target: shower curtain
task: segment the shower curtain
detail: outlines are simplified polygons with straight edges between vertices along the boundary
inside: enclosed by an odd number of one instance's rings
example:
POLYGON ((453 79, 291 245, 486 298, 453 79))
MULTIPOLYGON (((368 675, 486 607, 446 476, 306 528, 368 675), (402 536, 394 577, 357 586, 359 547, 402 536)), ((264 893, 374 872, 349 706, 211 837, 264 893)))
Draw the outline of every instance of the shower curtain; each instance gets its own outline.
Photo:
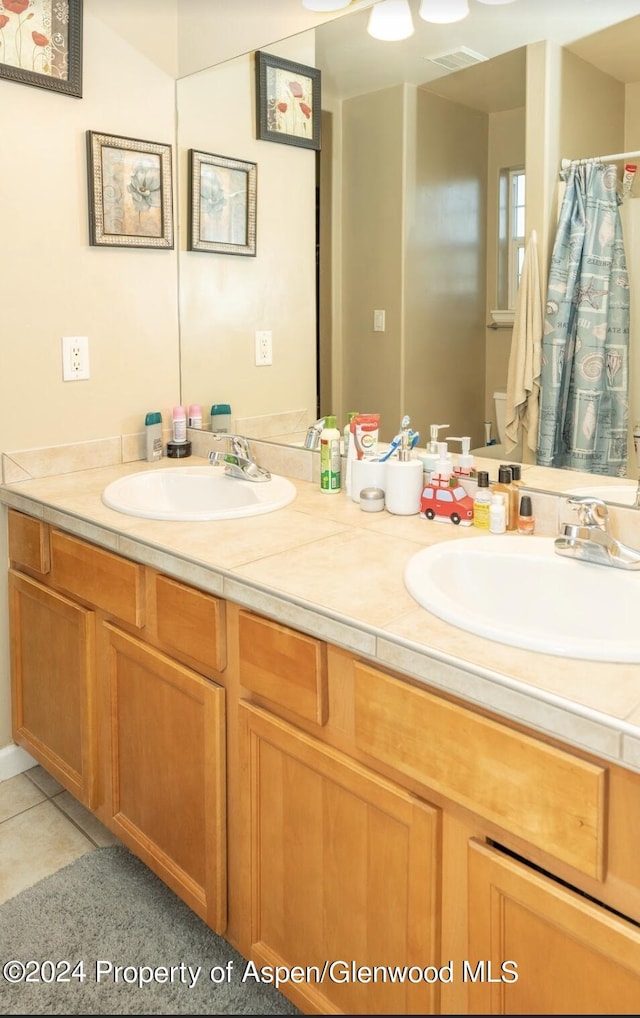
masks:
POLYGON ((551 262, 543 332, 537 464, 626 477, 629 389, 629 286, 619 209, 618 172, 614 163, 572 164, 562 175, 566 185, 551 262))

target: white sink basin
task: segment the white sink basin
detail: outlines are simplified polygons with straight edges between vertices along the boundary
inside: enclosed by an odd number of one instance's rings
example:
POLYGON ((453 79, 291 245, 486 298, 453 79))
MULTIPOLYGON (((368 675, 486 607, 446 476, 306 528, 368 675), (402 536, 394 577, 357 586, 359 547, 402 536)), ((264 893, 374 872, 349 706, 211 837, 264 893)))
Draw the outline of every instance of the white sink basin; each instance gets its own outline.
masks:
POLYGON ((637 487, 637 483, 626 483, 622 482, 605 485, 581 486, 566 490, 563 494, 570 496, 591 497, 600 499, 606 502, 612 502, 627 505, 634 505, 636 496, 637 487))
POLYGON ((296 487, 285 478, 273 474, 269 481, 253 482, 228 476, 215 467, 207 465, 202 466, 150 469, 125 476, 111 483, 104 489, 102 497, 106 505, 122 513, 145 518, 178 521, 203 521, 232 519, 272 512, 289 504, 296 496, 296 487))
POLYGON ((439 617, 469 632, 513 646, 567 657, 614 662, 640 662, 640 631, 635 614, 640 597, 640 571, 628 571, 561 557, 554 552, 553 538, 507 535, 472 538, 445 542, 423 549, 412 557, 405 570, 404 579, 408 591, 420 605, 439 617))

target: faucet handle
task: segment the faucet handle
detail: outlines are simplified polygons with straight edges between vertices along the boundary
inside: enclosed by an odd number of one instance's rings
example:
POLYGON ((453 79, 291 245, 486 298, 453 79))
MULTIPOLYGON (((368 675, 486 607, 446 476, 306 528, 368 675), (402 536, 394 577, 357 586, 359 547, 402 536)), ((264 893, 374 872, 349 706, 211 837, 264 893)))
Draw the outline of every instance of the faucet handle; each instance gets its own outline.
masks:
POLYGON ((605 531, 608 529, 608 520, 609 514, 607 505, 603 500, 593 497, 573 496, 568 499, 568 505, 578 513, 579 525, 586 527, 597 527, 605 531))

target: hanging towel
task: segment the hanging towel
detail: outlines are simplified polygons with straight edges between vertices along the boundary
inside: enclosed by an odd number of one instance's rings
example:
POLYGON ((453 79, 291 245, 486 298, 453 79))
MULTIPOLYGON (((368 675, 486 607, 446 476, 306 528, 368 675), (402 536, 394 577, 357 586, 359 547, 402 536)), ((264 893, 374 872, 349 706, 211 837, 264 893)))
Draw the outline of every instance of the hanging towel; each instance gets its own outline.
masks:
POLYGON ((534 453, 537 448, 543 319, 536 231, 532 230, 526 246, 520 282, 516 298, 512 339, 509 361, 505 410, 505 446, 507 453, 519 443, 522 431, 523 447, 527 446, 534 453))

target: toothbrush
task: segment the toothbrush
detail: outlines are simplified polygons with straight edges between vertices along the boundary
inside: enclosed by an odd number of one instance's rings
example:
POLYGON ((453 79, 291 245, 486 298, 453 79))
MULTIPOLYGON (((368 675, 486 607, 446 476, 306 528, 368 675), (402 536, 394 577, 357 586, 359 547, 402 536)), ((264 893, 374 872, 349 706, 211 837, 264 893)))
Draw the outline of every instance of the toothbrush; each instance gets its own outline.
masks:
POLYGON ((401 444, 403 432, 408 432, 409 442, 409 449, 414 449, 419 440, 419 432, 414 432, 409 428, 410 418, 405 415, 402 420, 401 425, 402 432, 395 436, 390 445, 388 450, 379 459, 380 463, 388 460, 398 448, 401 444))
POLYGON ((390 444, 389 449, 379 458, 379 462, 384 462, 388 460, 396 450, 399 446, 401 442, 401 434, 396 435, 390 444))

